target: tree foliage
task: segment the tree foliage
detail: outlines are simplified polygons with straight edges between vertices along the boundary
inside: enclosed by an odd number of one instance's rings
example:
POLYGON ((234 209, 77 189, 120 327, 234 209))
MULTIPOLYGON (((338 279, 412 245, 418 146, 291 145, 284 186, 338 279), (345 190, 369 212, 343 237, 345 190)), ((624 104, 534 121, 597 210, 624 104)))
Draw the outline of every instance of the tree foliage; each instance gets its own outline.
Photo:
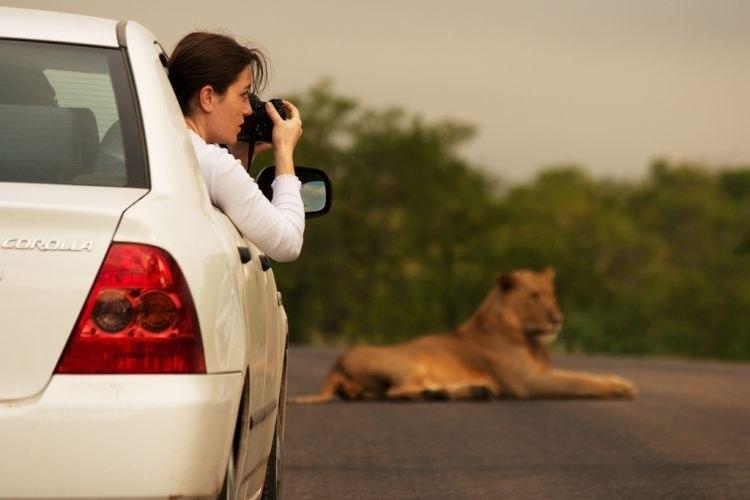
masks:
POLYGON ((505 187, 462 156, 459 147, 475 134, 468 124, 449 121, 430 122, 399 109, 375 110, 335 92, 327 81, 294 98, 304 112, 305 136, 295 157, 298 163, 325 168, 334 183, 334 206, 325 218, 308 221, 304 253, 296 263, 275 266, 291 322, 292 342, 389 342, 456 326, 473 310, 499 272, 520 268, 556 267, 558 292, 566 317, 561 343, 569 350, 750 359, 750 288, 750 168, 715 171, 696 165, 654 161, 648 176, 639 182, 617 182, 592 178, 575 165, 546 169, 527 185, 505 187))

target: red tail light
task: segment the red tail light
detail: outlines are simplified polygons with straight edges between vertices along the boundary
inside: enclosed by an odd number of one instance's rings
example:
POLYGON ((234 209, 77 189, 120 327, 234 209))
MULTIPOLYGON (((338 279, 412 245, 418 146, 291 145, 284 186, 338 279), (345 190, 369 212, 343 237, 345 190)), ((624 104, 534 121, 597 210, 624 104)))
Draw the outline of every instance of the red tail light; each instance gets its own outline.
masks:
POLYGON ((205 364, 200 332, 194 305, 183 275, 173 258, 163 250, 152 246, 137 244, 114 243, 110 247, 71 336, 56 369, 57 374, 112 374, 205 373, 205 364))

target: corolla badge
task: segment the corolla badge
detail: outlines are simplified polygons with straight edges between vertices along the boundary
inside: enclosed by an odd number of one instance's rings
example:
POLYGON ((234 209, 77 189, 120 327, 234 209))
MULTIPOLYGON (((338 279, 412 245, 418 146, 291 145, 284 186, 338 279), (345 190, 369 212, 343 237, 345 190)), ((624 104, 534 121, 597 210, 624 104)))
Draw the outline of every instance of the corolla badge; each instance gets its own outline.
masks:
POLYGON ((1 243, 0 248, 5 249, 28 250, 53 251, 71 251, 75 252, 80 251, 93 251, 93 241, 54 239, 41 239, 19 238, 7 238, 1 243))

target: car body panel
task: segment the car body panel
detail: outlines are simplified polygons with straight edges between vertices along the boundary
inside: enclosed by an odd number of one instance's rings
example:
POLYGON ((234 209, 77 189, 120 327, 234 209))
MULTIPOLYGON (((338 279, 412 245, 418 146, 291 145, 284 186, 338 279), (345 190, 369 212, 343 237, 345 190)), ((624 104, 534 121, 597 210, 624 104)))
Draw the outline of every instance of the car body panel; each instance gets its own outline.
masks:
POLYGON ((117 21, 81 15, 4 7, 0 7, 0 37, 7 38, 48 41, 65 43, 113 47, 117 47, 117 40, 115 28, 117 21))
POLYGON ((174 498, 183 496, 213 498, 221 488, 234 429, 234 421, 243 381, 242 373, 212 375, 163 375, 158 377, 139 375, 102 375, 94 377, 75 375, 56 375, 40 397, 12 403, 0 403, 0 478, 0 498, 174 498))
POLYGON ((0 218, 3 222, 0 228, 0 317, 2 321, 2 334, 0 338, 0 401, 31 397, 43 389, 48 382, 70 335, 115 232, 122 212, 145 194, 146 189, 124 188, 99 188, 95 190, 80 186, 14 183, 0 183, 0 218))

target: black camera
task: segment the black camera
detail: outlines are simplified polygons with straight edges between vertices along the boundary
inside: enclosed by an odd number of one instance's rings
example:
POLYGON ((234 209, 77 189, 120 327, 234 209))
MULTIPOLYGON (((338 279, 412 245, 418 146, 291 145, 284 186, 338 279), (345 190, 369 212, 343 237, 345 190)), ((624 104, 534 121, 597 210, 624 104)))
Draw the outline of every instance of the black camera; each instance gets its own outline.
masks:
MULTIPOLYGON (((252 110, 252 114, 246 117, 237 138, 239 140, 248 142, 253 145, 256 142, 263 142, 272 143, 272 138, 273 122, 269 116, 265 108, 266 102, 262 101, 256 94, 250 94, 250 102, 252 110)), ((287 118, 287 114, 281 99, 270 99, 270 101, 283 120, 287 118)))

